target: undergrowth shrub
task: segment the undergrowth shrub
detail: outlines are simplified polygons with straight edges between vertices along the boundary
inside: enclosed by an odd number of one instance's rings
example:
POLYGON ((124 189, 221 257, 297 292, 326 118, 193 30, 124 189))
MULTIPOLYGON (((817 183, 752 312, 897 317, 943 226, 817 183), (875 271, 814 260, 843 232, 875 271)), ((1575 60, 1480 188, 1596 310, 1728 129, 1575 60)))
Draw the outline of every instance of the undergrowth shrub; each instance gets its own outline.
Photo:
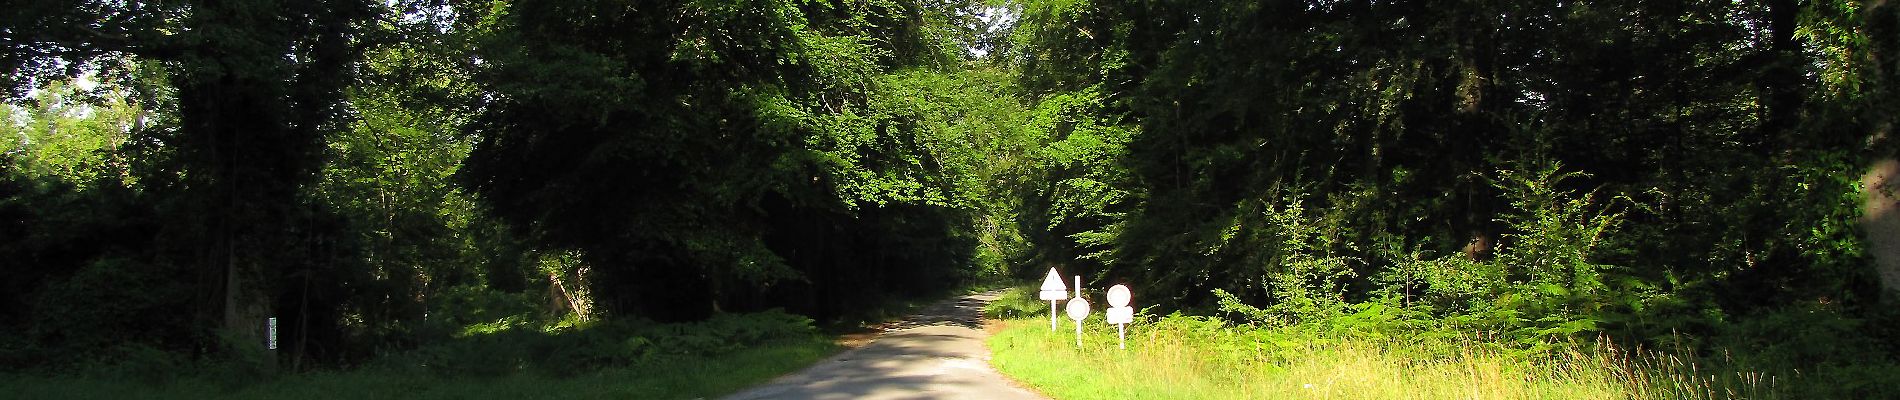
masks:
POLYGON ((86 376, 97 379, 136 382, 146 384, 157 384, 176 375, 180 369, 188 365, 189 360, 178 354, 161 350, 147 345, 137 344, 127 344, 113 347, 103 353, 110 355, 93 361, 89 365, 78 368, 86 376))
POLYGON ((1536 351, 1550 350, 1553 345, 1600 332, 1599 320, 1605 311, 1633 295, 1613 292, 1606 274, 1615 267, 1597 262, 1606 236, 1613 234, 1623 215, 1590 193, 1580 194, 1564 188, 1583 174, 1563 171, 1560 165, 1553 164, 1500 171, 1491 181, 1512 207, 1498 218, 1510 230, 1503 234, 1494 257, 1477 261, 1460 254, 1432 257, 1417 251, 1380 250, 1391 266, 1369 278, 1381 287, 1362 300, 1346 301, 1349 283, 1357 280, 1353 258, 1331 255, 1328 249, 1336 247, 1324 232, 1332 222, 1310 220, 1297 199, 1287 199, 1284 206, 1266 206, 1266 222, 1281 252, 1280 265, 1269 269, 1265 277, 1273 302, 1265 307, 1248 306, 1236 295, 1217 289, 1213 291, 1220 310, 1242 322, 1283 327, 1305 325, 1329 334, 1361 338, 1377 338, 1424 333, 1440 335, 1454 333, 1493 337, 1536 351))
POLYGON ((447 376, 499 376, 521 371, 531 371, 561 376, 573 375, 612 366, 625 366, 666 361, 671 358, 717 355, 761 345, 813 340, 818 334, 810 318, 774 310, 758 313, 717 315, 705 321, 666 324, 634 319, 614 319, 588 322, 547 330, 525 324, 492 323, 491 329, 472 329, 447 342, 428 345, 385 361, 385 368, 421 368, 447 376))
POLYGON ((985 305, 983 311, 984 317, 997 319, 1020 318, 1039 316, 1047 317, 1051 311, 1049 302, 1038 299, 1036 288, 1024 287, 1006 291, 996 299, 985 305))
POLYGON ((452 332, 459 330, 465 335, 475 331, 503 329, 512 326, 532 324, 536 300, 530 292, 512 293, 495 290, 479 285, 468 284, 448 287, 428 299, 430 312, 427 324, 437 326, 430 329, 452 332))
POLYGON ((1799 304, 1744 318, 1724 326, 1710 338, 1711 347, 1724 349, 1723 357, 1731 363, 1770 371, 1796 381, 1795 394, 1802 398, 1900 398, 1900 360, 1896 360, 1882 341, 1888 339, 1874 334, 1880 331, 1879 320, 1850 317, 1835 306, 1824 304, 1799 304))
POLYGON ((1297 198, 1287 198, 1280 205, 1267 204, 1262 207, 1263 221, 1267 229, 1252 230, 1255 234, 1265 236, 1252 242, 1277 243, 1278 265, 1269 267, 1265 287, 1274 301, 1267 308, 1265 314, 1256 314, 1272 324, 1288 324, 1310 321, 1328 320, 1341 314, 1346 306, 1345 293, 1356 272, 1348 266, 1349 258, 1329 254, 1332 237, 1321 232, 1322 226, 1309 219, 1302 201, 1297 198))
POLYGON ((199 332, 186 312, 191 294, 175 283, 178 271, 126 258, 107 257, 94 260, 78 270, 70 277, 49 286, 39 294, 26 332, 40 348, 41 358, 33 361, 50 365, 62 365, 74 362, 111 361, 119 357, 109 353, 120 350, 120 345, 132 344, 174 348, 187 347, 196 341, 195 333, 199 332))

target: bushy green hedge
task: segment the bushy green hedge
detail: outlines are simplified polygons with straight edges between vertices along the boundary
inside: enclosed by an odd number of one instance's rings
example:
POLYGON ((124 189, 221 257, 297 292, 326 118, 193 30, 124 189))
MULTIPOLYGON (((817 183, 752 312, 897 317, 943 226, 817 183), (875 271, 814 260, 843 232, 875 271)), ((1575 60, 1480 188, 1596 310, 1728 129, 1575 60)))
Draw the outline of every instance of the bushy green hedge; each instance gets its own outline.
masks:
POLYGON ((469 376, 495 376, 524 371, 561 375, 572 375, 611 366, 622 366, 658 362, 677 357, 711 356, 767 344, 812 340, 818 334, 810 318, 774 310, 765 312, 745 314, 720 314, 704 321, 685 323, 655 323, 643 320, 613 320, 581 323, 577 325, 547 329, 519 324, 488 331, 474 330, 440 343, 426 344, 418 349, 381 360, 384 366, 396 368, 418 368, 446 375, 469 376))

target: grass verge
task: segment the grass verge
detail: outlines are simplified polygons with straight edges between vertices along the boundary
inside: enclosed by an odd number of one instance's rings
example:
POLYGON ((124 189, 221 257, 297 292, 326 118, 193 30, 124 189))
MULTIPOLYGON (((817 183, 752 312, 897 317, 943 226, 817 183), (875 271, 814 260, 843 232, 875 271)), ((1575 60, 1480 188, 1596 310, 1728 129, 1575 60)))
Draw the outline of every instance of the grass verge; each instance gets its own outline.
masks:
POLYGON ((817 334, 809 319, 781 312, 719 316, 707 321, 685 324, 657 324, 638 322, 606 322, 588 326, 551 330, 522 327, 466 334, 451 341, 381 358, 359 368, 269 376, 240 365, 196 364, 168 359, 157 353, 135 360, 89 368, 80 373, 0 375, 0 398, 39 399, 641 399, 698 399, 728 394, 805 367, 838 351, 831 336, 817 334))
POLYGON ((317 372, 274 378, 264 382, 231 384, 215 378, 183 378, 155 384, 97 378, 20 376, 0 377, 0 397, 28 399, 491 399, 681 399, 710 398, 730 393, 806 366, 830 354, 833 346, 827 340, 807 343, 777 344, 714 356, 678 358, 667 362, 628 367, 611 367, 573 376, 555 376, 532 372, 520 372, 497 376, 444 376, 426 371, 385 368, 369 368, 336 372, 317 372))
MULTIPOLYGON (((1099 311, 1085 323, 1081 346, 1077 346, 1072 321, 1063 316, 1058 330, 1049 329, 1047 302, 1037 302, 1020 289, 993 303, 986 313, 1003 325, 988 341, 994 366, 1002 373, 1056 399, 1247 399, 1270 398, 1335 399, 1511 399, 1534 398, 1575 399, 1654 399, 1811 398, 1815 384, 1799 384, 1800 372, 1765 374, 1723 360, 1652 351, 1629 351, 1603 345, 1566 345, 1544 353, 1531 353, 1480 340, 1439 334, 1389 338, 1349 337, 1296 327, 1274 329, 1226 323, 1218 319, 1191 316, 1141 317, 1127 332, 1127 349, 1118 348, 1115 328, 1102 322, 1099 311)), ((1873 370, 1891 369, 1875 364, 1873 370)))

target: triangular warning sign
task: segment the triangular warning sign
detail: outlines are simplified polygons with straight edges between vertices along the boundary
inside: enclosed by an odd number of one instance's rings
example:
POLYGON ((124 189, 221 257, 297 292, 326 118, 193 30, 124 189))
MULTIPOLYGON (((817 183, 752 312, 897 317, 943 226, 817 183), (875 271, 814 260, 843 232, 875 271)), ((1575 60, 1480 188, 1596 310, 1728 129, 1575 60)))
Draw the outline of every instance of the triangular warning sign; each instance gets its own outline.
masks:
POLYGON ((1054 268, 1051 268, 1045 280, 1042 284, 1040 290, 1044 292, 1066 292, 1067 290, 1060 276, 1054 268))

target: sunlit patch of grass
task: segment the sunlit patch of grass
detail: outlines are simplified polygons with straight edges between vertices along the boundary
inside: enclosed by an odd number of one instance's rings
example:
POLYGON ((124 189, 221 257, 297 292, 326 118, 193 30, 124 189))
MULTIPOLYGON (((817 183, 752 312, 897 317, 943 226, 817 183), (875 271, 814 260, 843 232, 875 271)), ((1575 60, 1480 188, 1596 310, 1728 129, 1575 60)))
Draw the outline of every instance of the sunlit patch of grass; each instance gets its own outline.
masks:
POLYGON ((989 341, 998 370, 1058 399, 1115 399, 1138 398, 1217 399, 1295 398, 1324 399, 1426 399, 1449 398, 1482 399, 1555 398, 1599 399, 1618 398, 1728 398, 1729 389, 1713 390, 1715 382, 1698 381, 1667 369, 1619 360, 1609 356, 1567 352, 1537 361, 1475 345, 1448 357, 1430 357, 1402 342, 1378 342, 1350 339, 1316 340, 1288 346, 1247 337, 1249 328, 1208 329, 1177 323, 1133 329, 1127 349, 1118 349, 1110 326, 1088 326, 1081 349, 1076 347, 1070 325, 1051 333, 1042 320, 1022 319, 1005 322, 1009 325, 989 341))
POLYGON ((1028 286, 1010 287, 996 299, 992 300, 984 307, 983 314, 985 318, 1000 319, 1023 318, 1032 317, 1040 315, 1047 319, 1047 313, 1051 312, 1049 302, 1036 299, 1036 289, 1028 286))
POLYGON ((1441 337, 1418 337, 1385 340, 1328 336, 1293 329, 1279 330, 1227 324, 1212 319, 1179 316, 1151 319, 1129 327, 1127 349, 1118 349, 1114 327, 1103 324, 1098 315, 1087 322, 1081 348, 1077 348, 1072 324, 1065 316, 1059 329, 1051 331, 1044 316, 1032 315, 1001 321, 1004 326, 989 340, 995 367, 1001 372, 1056 399, 1129 399, 1133 398, 1220 399, 1296 398, 1307 399, 1511 399, 1534 398, 1579 399, 1699 399, 1784 397, 1778 379, 1767 374, 1711 368, 1692 359, 1653 351, 1628 351, 1607 346, 1573 345, 1568 349, 1534 355, 1477 340, 1441 337))

